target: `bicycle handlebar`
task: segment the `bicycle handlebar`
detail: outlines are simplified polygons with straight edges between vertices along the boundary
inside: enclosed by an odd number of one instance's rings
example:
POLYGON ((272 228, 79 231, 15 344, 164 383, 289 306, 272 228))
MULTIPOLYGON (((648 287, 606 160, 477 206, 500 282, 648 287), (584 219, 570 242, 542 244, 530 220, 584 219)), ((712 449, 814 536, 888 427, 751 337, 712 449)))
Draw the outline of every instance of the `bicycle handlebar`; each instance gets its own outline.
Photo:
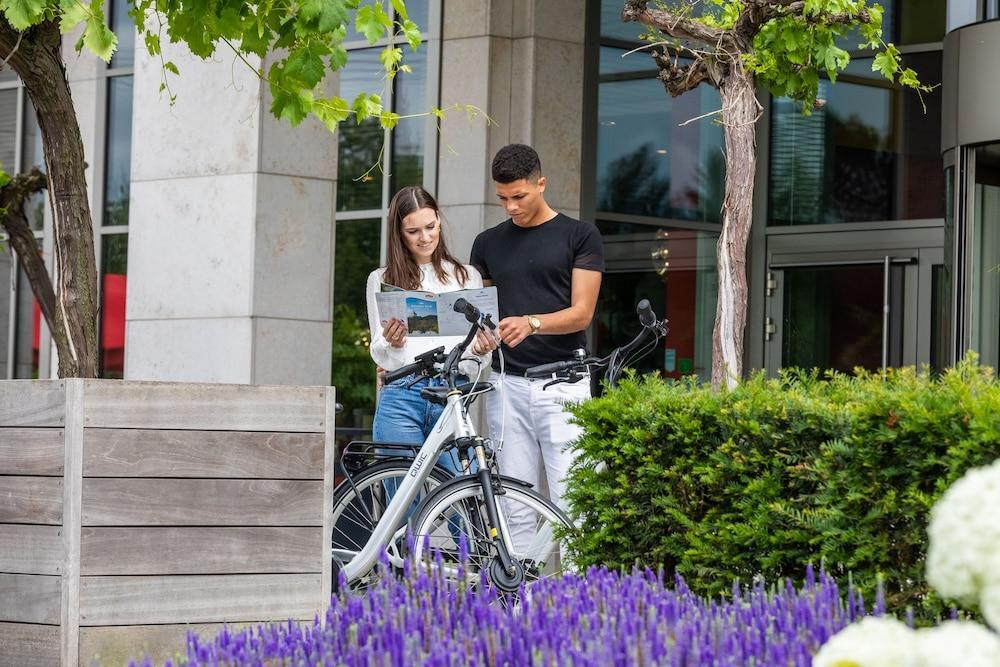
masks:
POLYGON ((531 367, 525 370, 525 376, 533 378, 545 377, 578 367, 585 363, 588 360, 570 360, 566 361, 559 361, 531 367))

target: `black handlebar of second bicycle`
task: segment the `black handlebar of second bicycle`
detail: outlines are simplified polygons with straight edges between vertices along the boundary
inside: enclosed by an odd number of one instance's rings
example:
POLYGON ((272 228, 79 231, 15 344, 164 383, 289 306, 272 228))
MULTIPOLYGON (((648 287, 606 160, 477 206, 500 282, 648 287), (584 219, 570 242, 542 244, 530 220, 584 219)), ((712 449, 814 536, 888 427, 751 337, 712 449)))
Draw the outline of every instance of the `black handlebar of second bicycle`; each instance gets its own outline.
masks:
POLYGON ((650 332, 659 337, 665 334, 665 322, 659 322, 647 299, 642 299, 637 305, 636 310, 642 329, 633 340, 603 358, 591 358, 561 361, 544 364, 526 369, 525 376, 536 378, 547 377, 575 369, 581 371, 594 367, 602 367, 607 366, 616 352, 619 357, 631 353, 647 340, 650 332))

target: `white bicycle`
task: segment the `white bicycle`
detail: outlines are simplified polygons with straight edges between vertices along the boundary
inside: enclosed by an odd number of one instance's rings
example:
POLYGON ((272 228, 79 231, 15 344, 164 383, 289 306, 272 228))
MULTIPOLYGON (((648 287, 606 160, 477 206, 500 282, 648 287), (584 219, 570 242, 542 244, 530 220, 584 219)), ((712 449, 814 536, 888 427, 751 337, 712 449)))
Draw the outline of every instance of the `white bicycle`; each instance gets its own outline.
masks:
POLYGON ((332 553, 336 581, 341 572, 351 588, 367 588, 384 553, 393 567, 402 567, 407 554, 420 561, 426 558, 440 559, 450 576, 463 572, 469 583, 478 583, 481 572, 501 594, 515 594, 521 586, 541 577, 559 573, 563 568, 560 544, 573 523, 556 505, 533 490, 530 483, 499 475, 491 442, 477 434, 467 412, 473 399, 494 387, 487 383, 459 383, 458 362, 479 329, 493 329, 493 323, 463 298, 454 303, 456 312, 464 313, 471 325, 468 335, 446 355, 443 346, 418 356, 413 363, 386 374, 382 380, 387 383, 409 376, 442 378, 443 385, 423 388, 420 396, 445 408, 422 446, 370 442, 352 443, 342 451, 341 466, 348 474, 334 491, 332 553), (524 506, 535 520, 530 543, 515 544, 504 518, 514 504, 524 506), (442 452, 457 451, 463 473, 455 477, 435 463, 442 452))

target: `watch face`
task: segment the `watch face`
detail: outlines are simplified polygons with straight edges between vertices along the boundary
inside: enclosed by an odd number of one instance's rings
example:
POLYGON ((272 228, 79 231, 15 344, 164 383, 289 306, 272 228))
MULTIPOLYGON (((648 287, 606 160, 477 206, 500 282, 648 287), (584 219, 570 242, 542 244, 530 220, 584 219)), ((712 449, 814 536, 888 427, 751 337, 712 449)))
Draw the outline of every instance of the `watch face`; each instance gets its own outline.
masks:
POLYGON ((529 325, 533 331, 537 331, 541 326, 541 322, 537 317, 533 316, 529 316, 528 319, 529 325))

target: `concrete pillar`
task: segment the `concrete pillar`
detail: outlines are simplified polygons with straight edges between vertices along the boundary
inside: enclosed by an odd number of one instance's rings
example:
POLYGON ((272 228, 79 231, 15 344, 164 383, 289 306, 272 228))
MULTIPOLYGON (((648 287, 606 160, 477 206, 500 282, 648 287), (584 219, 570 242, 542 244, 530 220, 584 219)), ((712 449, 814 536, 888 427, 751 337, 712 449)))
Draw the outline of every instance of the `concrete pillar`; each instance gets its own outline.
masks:
POLYGON ((497 202, 489 167, 497 149, 514 142, 530 144, 538 151, 547 181, 546 200, 556 210, 577 217, 580 209, 584 42, 584 3, 574 0, 450 0, 444 4, 441 79, 441 105, 473 104, 485 110, 496 123, 488 126, 480 119, 469 121, 464 114, 451 112, 442 123, 438 167, 438 198, 446 218, 449 246, 458 257, 467 259, 477 233, 507 218, 497 202))
POLYGON ((271 116, 269 94, 254 72, 222 47, 211 62, 203 62, 172 45, 164 57, 177 63, 182 75, 169 79, 177 103, 172 107, 160 91, 161 63, 137 47, 135 66, 125 375, 126 379, 324 385, 329 383, 331 358, 334 189, 336 174, 335 138, 320 123, 309 120, 295 129, 271 116))

